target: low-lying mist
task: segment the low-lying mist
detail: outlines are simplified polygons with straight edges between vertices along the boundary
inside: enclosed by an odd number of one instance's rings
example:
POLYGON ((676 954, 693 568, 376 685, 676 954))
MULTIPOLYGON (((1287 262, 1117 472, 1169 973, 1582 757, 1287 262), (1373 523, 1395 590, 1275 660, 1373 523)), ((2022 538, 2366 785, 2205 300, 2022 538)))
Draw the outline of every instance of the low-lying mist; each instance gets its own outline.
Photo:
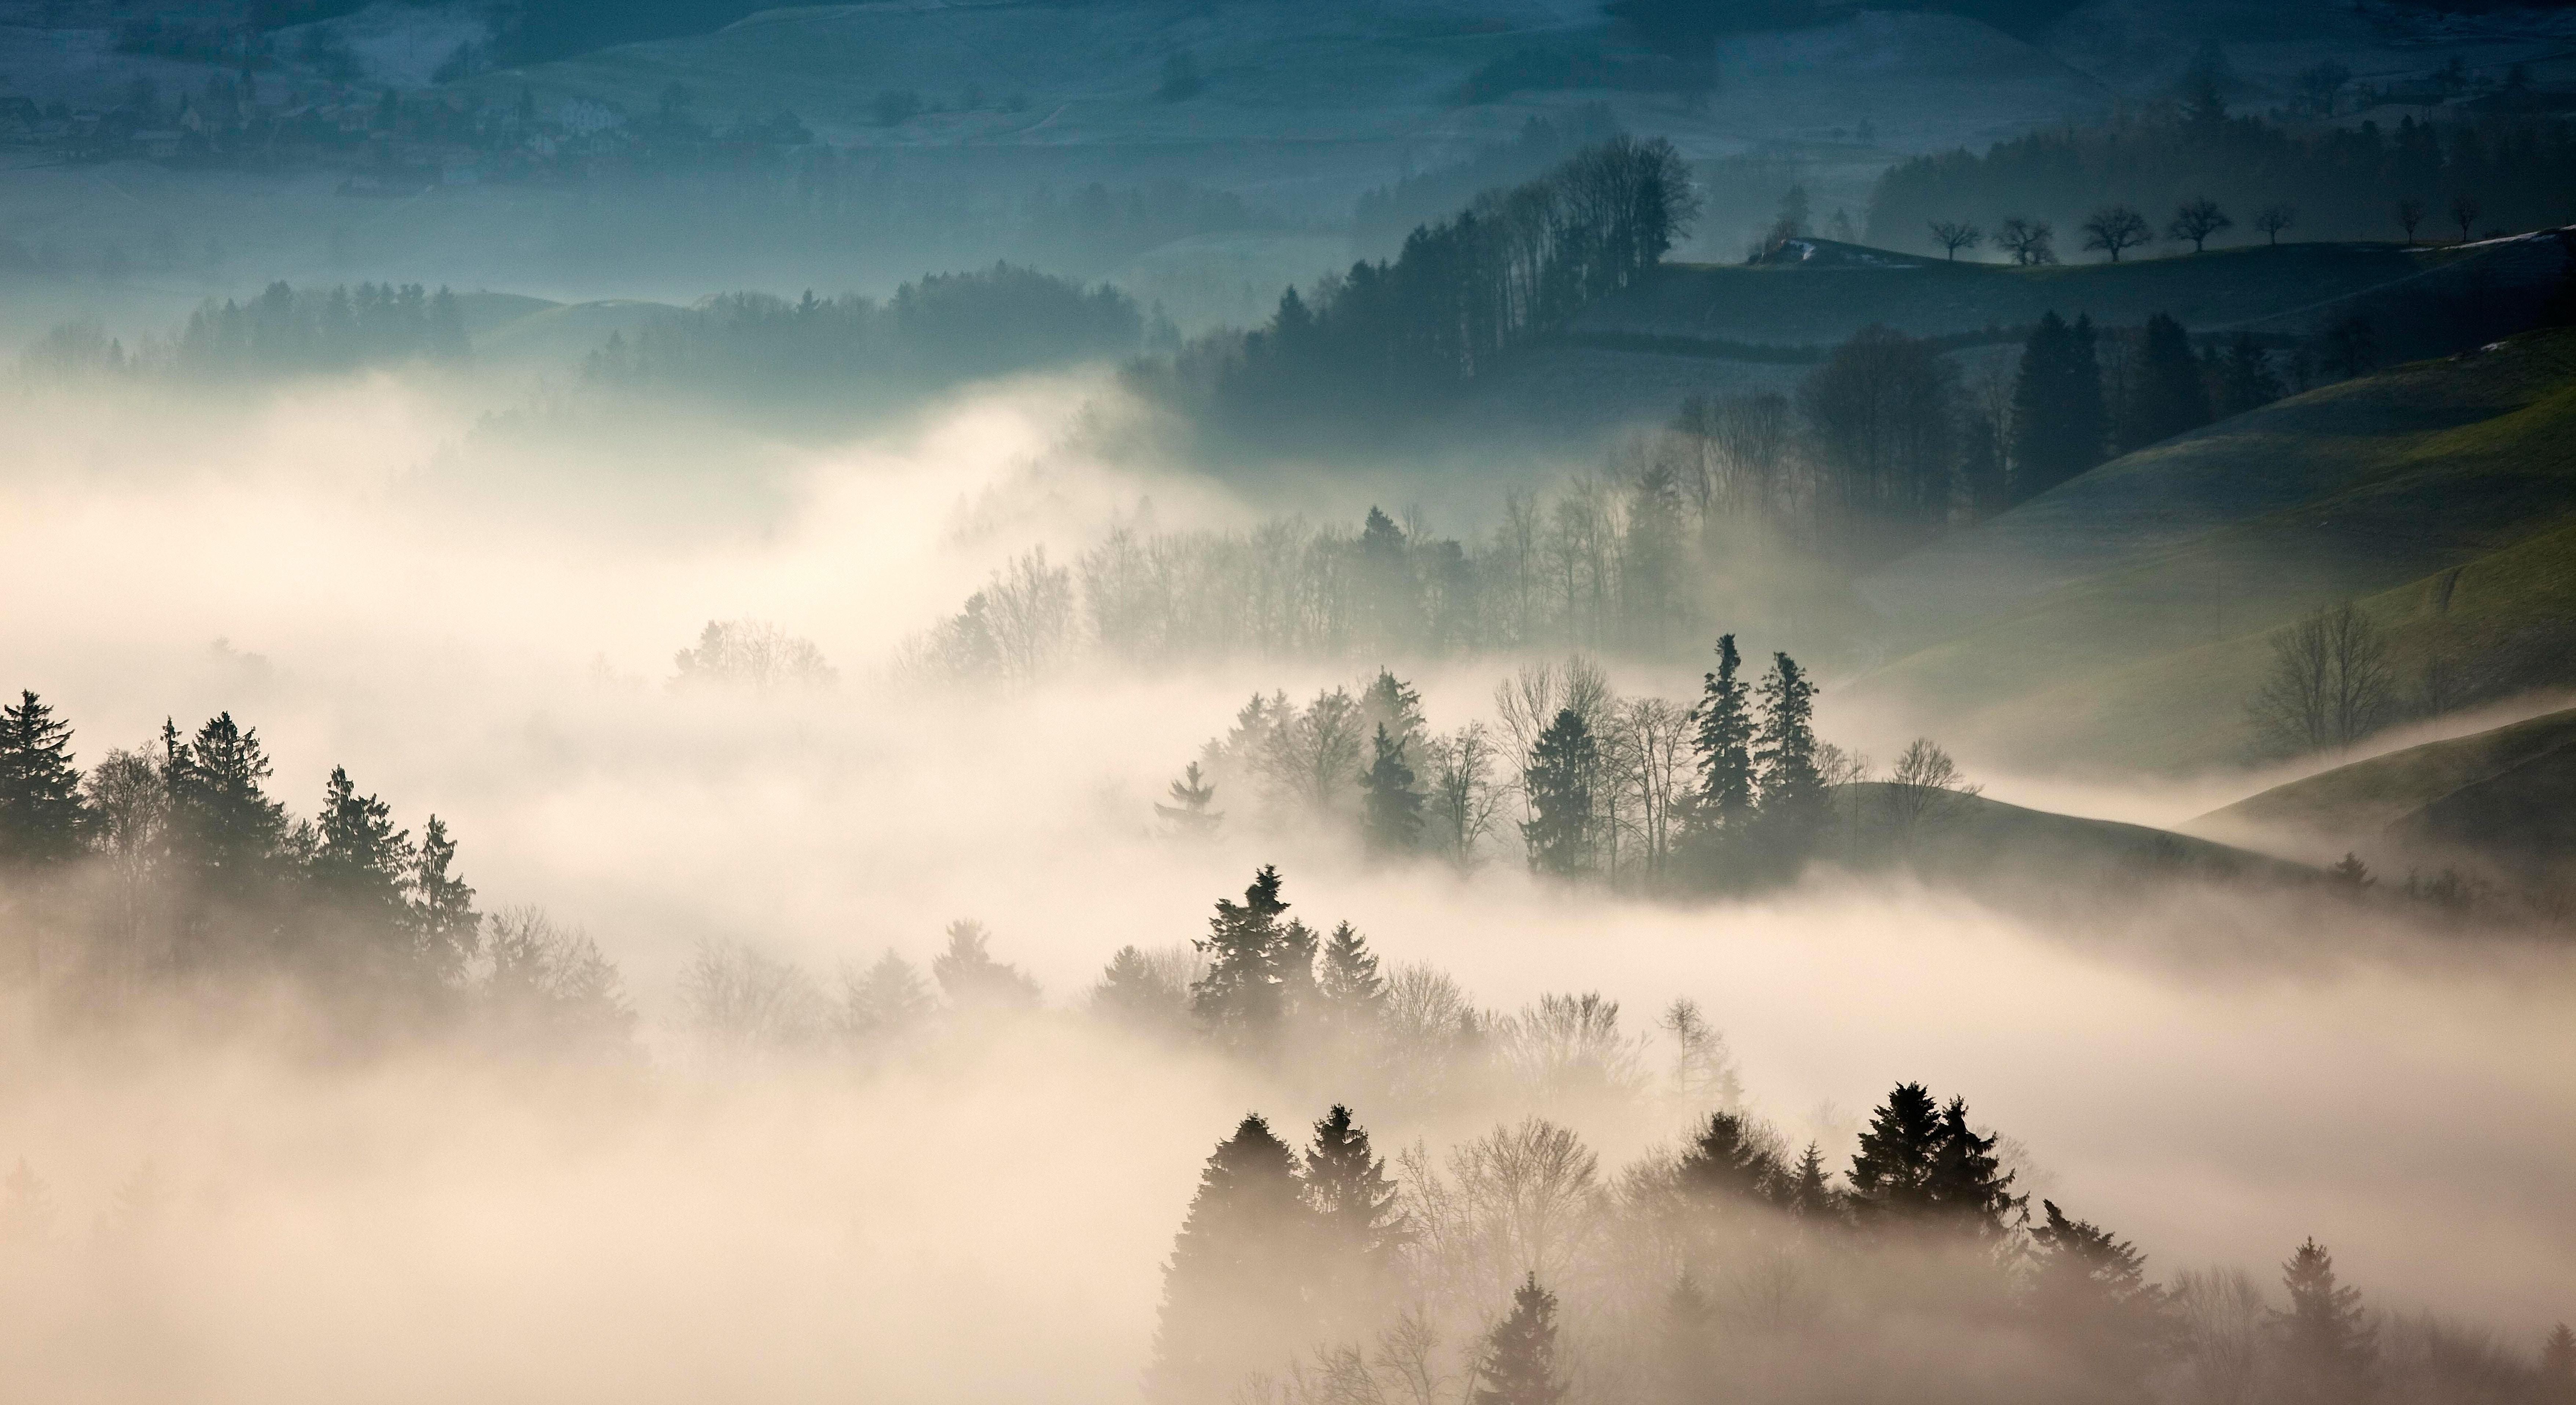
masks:
MULTIPOLYGON (((1897 876, 1833 873, 1741 901, 1688 905, 1541 882, 1508 858, 1474 870, 1374 863, 1337 835, 1263 833, 1246 813, 1200 842, 1165 834, 1151 805, 1250 693, 1341 684, 1389 659, 1077 666, 1021 689, 946 689, 892 667, 900 646, 1024 549, 1072 554, 1149 500, 1160 521, 1234 528, 1265 510, 1207 480, 1098 457, 1100 381, 1046 381, 962 394, 878 434, 820 447, 715 427, 667 447, 555 452, 492 430, 469 395, 391 373, 247 394, 228 405, 57 390, 15 417, 0 499, 9 602, 0 687, 34 689, 74 726, 81 765, 224 712, 260 733, 289 813, 312 814, 336 765, 415 834, 437 814, 486 913, 529 904, 599 943, 641 1016, 632 1053, 556 1060, 437 1034, 336 1057, 290 1037, 303 995, 264 991, 224 1018, 153 996, 107 1022, 25 991, 0 1010, 0 1170, 24 1162, 0 1259, 0 1374, 62 1401, 560 1400, 1134 1398, 1152 1343, 1162 1268, 1207 1151, 1256 1109, 1292 1147, 1334 1101, 1348 1101, 1385 1155, 1420 1141, 1423 1163, 1533 1113, 1572 1128, 1615 1174, 1712 1111, 1673 1078, 1683 1049, 1654 1017, 1686 998, 1721 1032, 1748 1111, 1840 1170, 1873 1106, 1903 1080, 1964 1097, 2029 1192, 2137 1242, 2154 1277, 2216 1265, 2262 1278, 2312 1234, 2373 1306, 2475 1317, 2523 1351, 2575 1307, 2576 948, 2410 929, 2404 916, 2279 892, 2172 884, 2123 903, 1992 903, 1897 876), (1498 1082, 1409 1100, 1322 1060, 1241 1058, 1086 1013, 1086 994, 1117 951, 1177 947, 1271 862, 1299 919, 1355 925, 1383 960, 1449 972, 1491 1030, 1545 995, 1595 992, 1618 1003, 1639 1081, 1615 1097, 1498 1082), (890 951, 925 968, 963 918, 1042 989, 1034 1012, 957 1012, 896 1054, 717 1047, 681 998, 693 961, 747 947, 837 986, 890 951), (674 654, 735 619, 813 641, 838 681, 777 687, 675 686, 674 654)), ((1434 716, 1481 719, 1513 658, 1461 658, 1410 670, 1434 716)), ((1616 1396, 1615 1335, 1575 1333, 1578 1380, 1616 1396)), ((1619 667, 1622 685, 1691 701, 1698 668, 1619 667)))

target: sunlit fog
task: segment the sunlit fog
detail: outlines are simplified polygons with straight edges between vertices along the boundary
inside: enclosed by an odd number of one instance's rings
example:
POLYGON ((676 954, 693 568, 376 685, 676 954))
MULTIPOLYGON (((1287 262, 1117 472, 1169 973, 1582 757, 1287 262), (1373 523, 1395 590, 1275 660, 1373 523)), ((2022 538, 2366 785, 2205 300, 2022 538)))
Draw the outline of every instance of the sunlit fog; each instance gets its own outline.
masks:
POLYGON ((2576 9, 2472 0, 1592 0, 762 8, 724 0, 0 0, 0 1399, 75 1403, 1069 1401, 1117 1405, 2576 1404, 2576 231, 2576 9))

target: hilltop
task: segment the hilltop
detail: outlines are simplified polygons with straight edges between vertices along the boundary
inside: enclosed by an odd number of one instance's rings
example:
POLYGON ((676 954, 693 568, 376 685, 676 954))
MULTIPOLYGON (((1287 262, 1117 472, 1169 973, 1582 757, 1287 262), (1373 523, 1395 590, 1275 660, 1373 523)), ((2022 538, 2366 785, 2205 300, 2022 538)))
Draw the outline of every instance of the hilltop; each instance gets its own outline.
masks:
POLYGON ((1888 624, 1891 661, 1852 685, 1857 700, 1941 716, 1955 743, 2022 764, 2096 771, 2188 771, 2252 760, 2244 707, 2272 662, 2271 632, 2315 606, 2350 598, 2388 635, 2404 704, 2445 708, 2576 682, 2576 330, 2555 330, 2326 387, 2114 460, 2004 514, 1910 555, 1860 583, 1888 624))

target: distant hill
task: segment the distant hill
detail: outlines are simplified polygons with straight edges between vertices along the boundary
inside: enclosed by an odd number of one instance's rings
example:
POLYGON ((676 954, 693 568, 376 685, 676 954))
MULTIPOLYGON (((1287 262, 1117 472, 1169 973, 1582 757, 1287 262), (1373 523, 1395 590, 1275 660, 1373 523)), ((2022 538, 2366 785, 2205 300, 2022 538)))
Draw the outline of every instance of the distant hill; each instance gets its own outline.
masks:
POLYGON ((2193 833, 2323 857, 2348 847, 2371 855, 2473 856, 2508 869, 2550 868, 2576 861, 2576 708, 2366 759, 2263 792, 2190 822, 2193 833))
POLYGON ((1881 781, 1838 786, 1832 791, 1833 826, 1824 852, 1836 861, 1864 870, 1903 865, 1930 879, 1982 888, 2003 882, 2058 891, 2182 879, 2301 883, 2315 878, 2315 870, 2208 839, 2141 826, 2037 810, 1979 796, 1950 793, 1931 797, 1916 819, 1905 788, 1881 781))
POLYGON ((1913 554, 1862 582, 1863 593, 1889 622, 1890 662, 1849 686, 1852 699, 1939 718, 1945 742, 2016 762, 2093 771, 2205 769, 2250 759, 2244 704, 2271 663, 2270 632, 2317 605, 2353 598, 2389 636, 2405 701, 2438 675, 2452 705, 2576 683, 2576 330, 2557 330, 2324 388, 2115 460, 1998 517, 1913 554))

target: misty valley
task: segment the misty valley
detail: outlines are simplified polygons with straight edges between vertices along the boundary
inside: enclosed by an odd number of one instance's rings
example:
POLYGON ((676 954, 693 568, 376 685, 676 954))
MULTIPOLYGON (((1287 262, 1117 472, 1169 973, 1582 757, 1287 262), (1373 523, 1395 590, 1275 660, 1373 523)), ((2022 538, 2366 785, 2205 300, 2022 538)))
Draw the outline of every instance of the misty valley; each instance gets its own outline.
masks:
POLYGON ((1048 1400, 1123 1405, 2576 1405, 2576 8, 2554 0, 992 0, 781 8, 718 0, 0 0, 0 1399, 95 1404, 1048 1400))

